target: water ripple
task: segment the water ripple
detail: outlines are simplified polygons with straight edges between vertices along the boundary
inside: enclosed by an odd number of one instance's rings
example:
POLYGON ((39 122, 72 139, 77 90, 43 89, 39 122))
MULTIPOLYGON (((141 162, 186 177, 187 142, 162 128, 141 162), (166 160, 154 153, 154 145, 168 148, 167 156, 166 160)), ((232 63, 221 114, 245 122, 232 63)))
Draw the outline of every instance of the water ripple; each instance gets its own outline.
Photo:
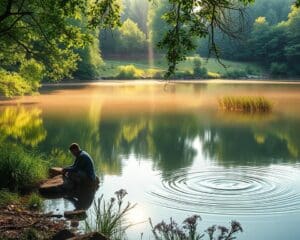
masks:
POLYGON ((183 170, 172 173, 162 177, 161 185, 155 187, 153 191, 149 192, 150 201, 161 206, 187 211, 212 214, 240 215, 279 214, 290 212, 300 212, 300 197, 299 170, 283 166, 266 168, 244 167, 230 169, 216 168, 211 168, 200 171, 192 171, 188 172, 183 170))

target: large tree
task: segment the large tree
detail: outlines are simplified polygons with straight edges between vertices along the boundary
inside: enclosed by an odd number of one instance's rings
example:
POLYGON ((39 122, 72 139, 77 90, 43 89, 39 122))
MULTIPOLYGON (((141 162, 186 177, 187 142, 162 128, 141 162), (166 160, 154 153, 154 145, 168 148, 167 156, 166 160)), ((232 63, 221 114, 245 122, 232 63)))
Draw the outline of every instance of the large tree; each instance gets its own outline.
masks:
POLYGON ((1 0, 0 5, 0 66, 5 69, 9 69, 12 66, 17 69, 21 62, 30 59, 34 59, 45 66, 45 72, 48 77, 52 79, 60 79, 70 75, 76 68, 76 64, 78 60, 78 55, 74 49, 82 48, 87 44, 93 42, 91 37, 96 27, 113 27, 119 24, 119 5, 117 0, 98 0, 94 1, 86 0, 66 0, 62 1, 52 0, 1 0), (81 26, 75 21, 82 21, 86 22, 85 26, 81 26))

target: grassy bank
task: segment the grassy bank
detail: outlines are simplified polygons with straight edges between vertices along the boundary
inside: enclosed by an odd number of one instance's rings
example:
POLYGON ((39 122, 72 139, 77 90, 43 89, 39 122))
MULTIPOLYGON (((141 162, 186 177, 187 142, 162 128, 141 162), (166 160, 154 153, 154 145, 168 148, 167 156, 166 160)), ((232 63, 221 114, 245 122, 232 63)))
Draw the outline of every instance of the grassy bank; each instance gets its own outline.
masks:
MULTIPOLYGON (((199 57, 190 57, 186 60, 178 65, 178 69, 174 78, 185 79, 197 79, 202 78, 206 79, 213 78, 232 78, 230 79, 259 77, 265 74, 264 69, 257 65, 252 63, 244 63, 222 60, 222 62, 226 67, 222 66, 216 59, 212 58, 207 60, 199 57), (206 73, 199 75, 195 68, 196 63, 200 58, 202 68, 206 69, 206 73)), ((162 58, 157 58, 152 61, 147 59, 135 60, 106 59, 104 64, 101 69, 100 74, 100 78, 115 79, 113 78, 124 79, 151 78, 162 79, 167 67, 167 61, 162 58)))
POLYGON ((41 180, 47 178, 47 167, 42 156, 34 152, 30 152, 18 145, 12 144, 2 144, 0 147, 0 189, 4 188, 8 189, 12 191, 17 191, 24 192, 29 191, 37 186, 41 180))

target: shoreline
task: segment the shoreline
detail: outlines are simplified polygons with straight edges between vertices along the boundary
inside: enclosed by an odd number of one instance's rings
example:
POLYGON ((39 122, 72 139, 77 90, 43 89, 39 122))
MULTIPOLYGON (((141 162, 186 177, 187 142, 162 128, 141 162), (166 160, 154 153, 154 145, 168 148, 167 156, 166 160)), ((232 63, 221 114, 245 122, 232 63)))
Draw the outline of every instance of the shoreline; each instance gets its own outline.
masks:
POLYGON ((76 81, 52 83, 44 83, 41 85, 41 89, 45 87, 76 86, 86 86, 109 85, 120 85, 153 84, 175 84, 179 83, 182 84, 186 83, 201 84, 205 83, 206 84, 260 84, 289 85, 300 85, 300 79, 280 79, 276 80, 272 79, 264 79, 260 80, 254 79, 241 80, 237 79, 211 79, 189 80, 172 80, 150 79, 144 79, 124 80, 108 79, 106 80, 101 79, 97 80, 93 80, 84 82, 80 81, 76 81))

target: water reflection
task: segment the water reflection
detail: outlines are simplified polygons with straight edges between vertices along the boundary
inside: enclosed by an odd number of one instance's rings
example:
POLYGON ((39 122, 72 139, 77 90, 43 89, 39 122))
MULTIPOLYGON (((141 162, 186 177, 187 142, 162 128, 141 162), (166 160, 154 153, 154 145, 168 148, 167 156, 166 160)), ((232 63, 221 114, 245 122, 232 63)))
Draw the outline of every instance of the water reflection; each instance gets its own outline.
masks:
POLYGON ((30 108, 26 108, 23 106, 9 106, 0 109, 0 140, 1 142, 10 140, 11 139, 19 141, 22 145, 28 146, 35 147, 41 142, 45 140, 47 133, 44 127, 43 122, 41 115, 42 111, 38 107, 30 108))
MULTIPOLYGON (((258 219, 250 215, 281 215, 300 214, 300 187, 299 183, 300 137, 300 87, 251 85, 183 84, 173 84, 164 89, 164 84, 140 84, 128 86, 119 86, 115 83, 101 86, 59 89, 37 97, 35 106, 8 106, 0 108, 0 142, 11 141, 19 143, 26 147, 36 148, 47 156, 53 166, 67 166, 73 161, 67 149, 71 142, 77 142, 93 157, 98 174, 103 184, 97 192, 85 192, 72 196, 70 201, 50 201, 47 206, 50 211, 57 207, 69 210, 89 207, 95 194, 107 196, 120 188, 126 188, 132 201, 141 204, 139 211, 144 210, 143 217, 153 216, 157 221, 175 214, 174 208, 185 212, 176 215, 186 217, 186 211, 213 215, 212 223, 217 223, 216 218, 222 215, 234 215, 248 217, 256 223, 258 219), (220 96, 237 93, 262 94, 276 103, 274 113, 267 115, 224 114, 217 111, 216 100, 220 96)), ((288 217, 284 218, 278 217, 279 221, 288 221, 288 217)), ((271 227, 260 219, 260 223, 271 227)))

